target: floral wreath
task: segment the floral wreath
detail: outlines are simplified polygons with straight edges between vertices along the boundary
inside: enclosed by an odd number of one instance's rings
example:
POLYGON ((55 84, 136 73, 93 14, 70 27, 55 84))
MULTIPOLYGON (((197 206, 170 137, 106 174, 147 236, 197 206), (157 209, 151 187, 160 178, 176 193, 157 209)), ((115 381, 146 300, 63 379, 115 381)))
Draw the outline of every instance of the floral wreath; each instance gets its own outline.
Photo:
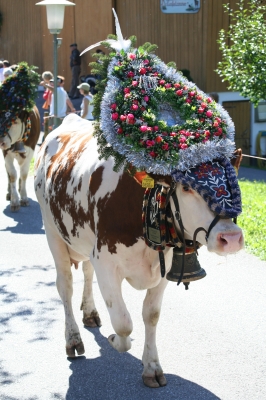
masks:
MULTIPOLYGON (((0 136, 4 136, 7 135, 10 128, 15 122, 22 110, 31 111, 35 103, 35 100, 37 96, 37 88, 41 77, 34 70, 38 67, 30 66, 25 62, 20 62, 14 73, 5 80, 0 87, 0 136)), ((24 134, 22 140, 27 140, 30 130, 30 121, 27 120, 25 133, 24 134)))
POLYGON ((234 125, 228 113, 210 97, 200 90, 195 84, 190 82, 179 72, 174 68, 165 64, 149 50, 155 50, 149 43, 137 49, 131 46, 132 39, 124 40, 115 14, 116 20, 117 36, 116 40, 110 39, 87 48, 84 52, 100 44, 115 50, 111 50, 110 56, 100 56, 100 63, 92 63, 95 72, 100 68, 102 73, 104 68, 99 65, 102 63, 107 70, 106 85, 101 87, 94 103, 101 102, 100 110, 96 110, 94 114, 100 121, 95 128, 101 156, 107 159, 109 155, 114 155, 118 160, 118 167, 130 165, 137 169, 158 174, 169 175, 175 169, 184 171, 191 167, 216 159, 231 158, 235 149, 234 136, 234 125))

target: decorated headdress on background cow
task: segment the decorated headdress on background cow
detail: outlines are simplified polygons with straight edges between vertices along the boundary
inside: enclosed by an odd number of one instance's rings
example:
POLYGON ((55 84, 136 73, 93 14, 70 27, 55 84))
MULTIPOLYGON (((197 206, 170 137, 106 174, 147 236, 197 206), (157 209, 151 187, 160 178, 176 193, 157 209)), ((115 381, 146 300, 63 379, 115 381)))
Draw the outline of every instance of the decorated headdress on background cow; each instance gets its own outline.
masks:
POLYGON ((38 94, 37 90, 40 80, 40 76, 35 71, 36 67, 30 66, 25 62, 22 62, 18 64, 16 69, 13 74, 8 77, 0 86, 0 136, 3 136, 7 134, 9 129, 18 117, 22 110, 30 111, 33 107, 35 103, 35 100, 38 94))
POLYGON ((104 78, 98 85, 99 92, 94 97, 94 114, 99 123, 96 123, 95 130, 98 141, 100 156, 107 159, 111 155, 115 158, 115 169, 124 167, 161 175, 171 175, 175 181, 187 182, 204 196, 210 207, 218 199, 221 214, 234 217, 241 212, 240 192, 234 170, 229 161, 232 157, 235 149, 234 136, 234 125, 229 115, 223 108, 175 69, 172 63, 167 65, 152 53, 158 47, 149 43, 134 49, 135 37, 124 40, 114 9, 117 37, 110 36, 107 40, 88 47, 84 52, 102 44, 111 50, 109 55, 98 55, 100 62, 91 64, 95 71, 104 78), (224 190, 213 191, 210 184, 212 179, 212 187, 219 184, 224 190), (203 165, 208 165, 204 173, 198 174, 198 168, 203 165))

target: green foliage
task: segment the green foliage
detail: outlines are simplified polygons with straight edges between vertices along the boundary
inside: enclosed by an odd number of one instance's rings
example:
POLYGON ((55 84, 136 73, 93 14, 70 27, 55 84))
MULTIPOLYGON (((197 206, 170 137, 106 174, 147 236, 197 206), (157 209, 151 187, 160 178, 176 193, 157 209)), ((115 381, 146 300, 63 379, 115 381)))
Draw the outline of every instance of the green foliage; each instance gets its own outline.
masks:
POLYGON ((257 256, 262 260, 266 260, 266 215, 265 211, 266 207, 266 183, 262 182, 252 182, 244 180, 240 180, 239 182, 242 194, 242 205, 243 211, 238 220, 239 226, 243 229, 244 233, 246 250, 251 253, 257 256))
POLYGON ((265 21, 266 11, 266 6, 261 5, 261 2, 256 0, 250 0, 245 8, 246 0, 239 0, 237 11, 230 9, 229 4, 224 5, 225 11, 229 14, 231 23, 227 32, 222 29, 219 33, 219 37, 218 41, 222 55, 222 61, 218 63, 218 67, 216 71, 223 80, 229 83, 228 89, 240 92, 243 97, 247 97, 256 107, 260 99, 266 99, 266 81, 265 77, 266 71, 266 25, 265 21))

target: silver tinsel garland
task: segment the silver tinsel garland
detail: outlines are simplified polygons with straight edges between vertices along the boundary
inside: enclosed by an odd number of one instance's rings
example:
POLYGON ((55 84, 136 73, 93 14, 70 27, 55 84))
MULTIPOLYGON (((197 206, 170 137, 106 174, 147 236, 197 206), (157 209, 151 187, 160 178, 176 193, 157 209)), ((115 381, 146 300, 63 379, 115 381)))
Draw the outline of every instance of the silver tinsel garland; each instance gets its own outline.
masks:
MULTIPOLYGON (((108 68, 108 82, 101 104, 101 122, 100 127, 107 142, 110 143, 114 150, 120 154, 125 156, 126 160, 138 169, 158 174, 169 175, 175 169, 183 171, 208 161, 225 157, 229 160, 233 155, 235 149, 234 136, 234 125, 227 111, 217 103, 217 110, 219 111, 221 119, 225 120, 227 125, 227 139, 222 139, 218 138, 208 142, 193 145, 183 150, 178 150, 179 159, 175 167, 163 160, 157 160, 150 157, 144 151, 135 151, 131 145, 125 144, 117 134, 116 123, 111 119, 110 106, 115 100, 117 93, 123 89, 120 80, 112 75, 113 69, 119 63, 115 56, 111 61, 108 68)), ((195 84, 190 82, 173 68, 169 67, 156 56, 152 56, 158 72, 170 80, 183 83, 189 88, 196 88, 198 94, 206 96, 204 92, 197 88, 195 84)), ((155 85, 153 81, 144 79, 142 80, 145 90, 150 91, 155 85)), ((135 63, 134 68, 140 66, 135 63)))

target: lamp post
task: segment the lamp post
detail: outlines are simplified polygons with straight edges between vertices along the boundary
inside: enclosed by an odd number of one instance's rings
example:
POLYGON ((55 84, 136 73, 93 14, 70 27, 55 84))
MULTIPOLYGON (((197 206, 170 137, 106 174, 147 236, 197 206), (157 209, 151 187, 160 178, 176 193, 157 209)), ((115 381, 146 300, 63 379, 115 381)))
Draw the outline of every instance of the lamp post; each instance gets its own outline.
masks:
POLYGON ((75 4, 67 0, 44 0, 35 4, 37 5, 46 6, 48 28, 53 36, 53 44, 54 74, 54 94, 53 92, 54 98, 54 127, 56 128, 58 125, 57 112, 58 108, 57 97, 57 54, 58 40, 57 36, 60 32, 63 27, 64 21, 64 16, 65 6, 74 6, 75 4))

